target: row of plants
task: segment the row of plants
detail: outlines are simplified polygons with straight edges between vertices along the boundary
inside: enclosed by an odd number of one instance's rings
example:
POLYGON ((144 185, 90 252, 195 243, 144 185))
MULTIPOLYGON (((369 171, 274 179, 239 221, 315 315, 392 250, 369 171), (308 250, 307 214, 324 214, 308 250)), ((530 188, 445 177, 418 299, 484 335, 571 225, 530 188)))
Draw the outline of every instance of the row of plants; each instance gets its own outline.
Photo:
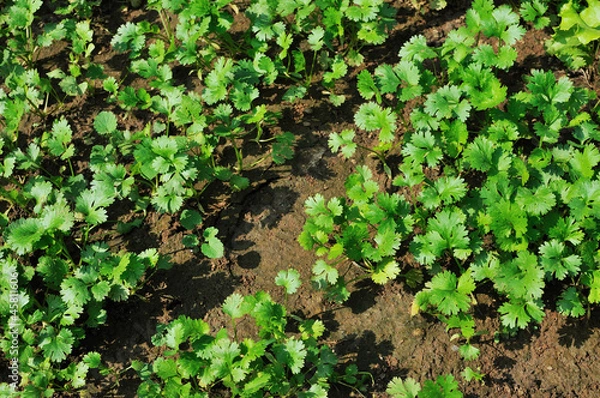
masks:
MULTIPOLYGON (((128 236, 152 212, 173 214, 187 231, 182 244, 211 259, 225 254, 216 227, 205 225, 201 199, 208 186, 219 183, 240 191, 252 185, 243 172, 266 162, 280 164, 293 157, 294 134, 277 129, 280 114, 260 97, 266 88, 282 88, 276 101, 293 102, 317 85, 335 106, 346 100, 336 89, 336 82, 363 64, 362 47, 383 44, 395 23, 395 10, 383 0, 252 0, 244 10, 230 0, 148 1, 145 8, 157 18, 122 24, 109 40, 113 50, 127 56, 127 70, 114 72, 95 60, 99 33, 93 20, 101 1, 68 1, 14 0, 4 6, 0 19, 1 62, 0 113, 1 192, 0 232, 2 351, 10 359, 12 303, 17 302, 21 397, 35 397, 84 388, 90 368, 106 376, 111 373, 94 351, 75 357, 88 330, 105 323, 107 302, 129 300, 157 270, 171 268, 169 258, 152 246, 137 254, 105 243, 107 237, 128 236), (71 119, 75 100, 102 104, 91 126, 78 126, 71 119), (64 60, 47 71, 40 57, 45 48, 63 46, 64 60), (124 121, 150 114, 140 131, 127 131, 124 121), (248 22, 248 30, 235 31, 235 19, 248 22), (220 155, 224 147, 233 149, 234 159, 220 155), (17 294, 10 280, 18 274, 17 294)), ((467 16, 466 27, 451 32, 442 47, 431 47, 421 35, 403 45, 398 63, 359 73, 356 87, 366 102, 356 111, 356 128, 379 133, 379 144, 368 150, 378 156, 386 173, 393 177, 397 192, 383 192, 363 165, 347 180, 348 197, 328 200, 318 194, 307 202, 309 219, 299 242, 326 259, 315 263, 313 282, 341 302, 350 295, 341 267, 348 263, 359 264, 376 283, 386 283, 401 274, 400 254, 408 248, 420 268, 403 272, 409 281, 420 283, 419 270, 426 270, 428 281, 415 300, 415 311, 432 311, 463 334, 462 356, 473 359, 479 351, 469 342, 475 332, 470 311, 473 291, 487 281, 508 298, 501 310, 505 327, 522 327, 543 316, 541 297, 545 284, 555 279, 567 283, 558 303, 560 311, 575 317, 600 300, 597 240, 598 149, 597 110, 588 104, 594 96, 563 78, 557 79, 549 72, 535 71, 527 79, 527 90, 509 95, 499 76, 513 65, 517 55, 513 45, 524 33, 517 14, 506 6, 496 8, 491 1, 475 1, 467 16), (389 156, 399 153, 403 158, 395 177, 389 156), (404 108, 411 110, 409 121, 402 118, 404 108)), ((142 380, 139 396, 206 396, 212 388, 228 388, 234 396, 325 396, 332 382, 359 388, 367 381, 353 365, 341 370, 331 349, 318 341, 325 329, 319 320, 298 320, 297 334, 286 332, 287 310, 264 293, 246 297, 230 296, 222 310, 232 318, 232 327, 213 334, 204 322, 182 317, 159 329, 152 343, 168 349, 154 364, 132 363, 142 380), (257 324, 259 340, 237 339, 236 319, 249 315, 257 324)), ((587 8, 571 2, 563 7, 551 50, 577 67, 597 62, 599 19, 592 1, 587 8)), ((549 24, 544 1, 523 2, 520 14, 539 29, 549 24)), ((357 148, 354 130, 331 134, 330 147, 350 158, 357 148)), ((424 383, 420 397, 445 391, 460 396, 451 375, 424 383)), ((421 387, 413 380, 394 379, 387 391, 395 397, 416 396, 421 387)), ((288 294, 294 293, 298 275, 290 271, 277 278, 288 294)), ((0 389, 8 394, 13 387, 3 382, 0 389)))
MULTIPOLYGON (((547 307, 574 318, 589 315, 590 307, 600 302, 600 195, 599 105, 596 92, 576 85, 566 76, 557 77, 551 70, 532 70, 523 77, 523 86, 518 88, 503 79, 515 64, 518 54, 514 44, 526 33, 518 14, 506 5, 496 7, 491 0, 475 0, 465 17, 465 25, 450 32, 441 46, 433 47, 419 34, 402 45, 396 64, 383 64, 358 74, 357 89, 365 101, 354 115, 357 130, 377 133, 377 145, 365 147, 352 129, 331 133, 329 147, 348 159, 361 150, 375 155, 392 186, 381 187, 368 167, 361 164, 345 183, 346 195, 327 199, 318 193, 306 201, 307 220, 298 242, 319 257, 313 267, 313 284, 341 303, 349 298, 349 271, 359 269, 359 279, 370 278, 374 283, 385 284, 400 277, 417 290, 412 309, 414 315, 423 311, 437 316, 461 341, 459 352, 464 360, 474 360, 481 352, 471 339, 484 332, 476 329, 473 314, 476 292, 493 292, 500 297, 499 315, 502 327, 498 334, 507 334, 542 321, 547 307), (396 166, 391 164, 395 156, 401 159, 396 166)), ((591 1, 586 8, 569 2, 560 9, 560 22, 546 47, 585 73, 598 73, 599 4, 591 1)), ((539 29, 550 22, 543 2, 523 3, 521 13, 526 22, 539 29)))
MULTIPOLYGON (((17 0, 4 3, 0 19, 0 40, 2 44, 0 100, 1 205, 1 306, 3 333, 1 345, 5 358, 18 363, 19 380, 11 384, 2 382, 1 392, 30 398, 83 389, 91 368, 108 377, 112 372, 95 352, 80 354, 87 330, 106 323, 108 301, 128 301, 157 271, 171 268, 169 257, 152 246, 138 253, 106 243, 142 227, 149 212, 173 214, 186 231, 182 244, 211 259, 225 254, 216 227, 205 225, 201 199, 209 184, 222 183, 241 191, 251 184, 243 172, 266 162, 281 164, 292 157, 295 135, 275 129, 280 116, 269 103, 259 102, 261 91, 275 86, 287 88, 278 101, 293 101, 303 97, 314 85, 321 85, 333 103, 341 104, 345 97, 334 93, 336 81, 362 62, 361 47, 385 42, 396 11, 383 1, 251 1, 243 12, 231 1, 147 1, 146 12, 155 19, 123 23, 110 37, 111 50, 128 58, 124 70, 114 71, 96 60, 104 31, 98 29, 99 0, 54 1, 17 0), (72 120, 82 102, 99 108, 91 126, 81 126, 72 120), (128 119, 149 120, 142 129, 131 131, 123 127, 128 119), (234 18, 250 22, 247 31, 234 32, 234 18), (57 51, 60 57, 47 68, 44 51, 57 51), (235 160, 220 155, 220 148, 233 148, 235 160), (16 317, 18 340, 13 339, 16 317), (246 152, 261 154, 251 158, 246 152)), ((234 319, 248 313, 258 321, 260 341, 229 342, 226 329, 211 337, 205 323, 181 318, 160 330, 153 342, 170 346, 174 353, 182 342, 204 345, 199 355, 207 360, 194 363, 189 354, 179 353, 177 365, 172 358, 148 366, 136 362, 130 366, 141 374, 140 396, 185 395, 193 384, 196 394, 205 395, 212 385, 231 389, 234 394, 258 396, 264 391, 287 396, 305 391, 306 396, 324 395, 329 379, 358 386, 357 370, 351 367, 342 375, 333 372, 336 358, 328 347, 316 344, 324 328, 317 322, 302 324, 302 339, 285 335, 286 309, 262 293, 242 300, 234 295, 224 304, 226 313, 234 301, 243 306, 230 314, 234 319), (201 381, 183 386, 180 370, 185 378, 200 377, 201 381), (307 378, 309 363, 317 364, 320 371, 307 378), (225 350, 232 362, 222 363, 225 350)))
MULTIPOLYGON (((243 296, 236 293, 228 296, 221 309, 231 322, 230 327, 222 329, 215 333, 210 333, 210 327, 203 321, 182 316, 166 325, 160 325, 152 343, 164 349, 163 353, 150 364, 134 361, 131 367, 137 371, 143 381, 138 390, 139 397, 169 397, 178 396, 209 397, 212 387, 227 388, 232 396, 247 397, 281 397, 326 398, 332 385, 362 395, 373 378, 368 372, 360 371, 356 365, 341 361, 333 349, 318 339, 328 332, 323 322, 317 319, 304 319, 288 313, 285 305, 274 302, 268 293, 260 291, 253 295, 243 296), (258 330, 256 339, 238 336, 237 325, 249 316, 258 330), (294 332, 290 332, 290 323, 294 324, 294 332)), ((443 375, 434 380, 426 380, 422 385, 412 378, 402 379, 397 377, 390 381, 386 391, 393 398, 433 397, 462 398, 457 382, 452 375, 443 375)), ((294 294, 301 285, 299 272, 294 269, 280 271, 275 279, 275 285, 283 287, 286 304, 289 295, 294 294)))

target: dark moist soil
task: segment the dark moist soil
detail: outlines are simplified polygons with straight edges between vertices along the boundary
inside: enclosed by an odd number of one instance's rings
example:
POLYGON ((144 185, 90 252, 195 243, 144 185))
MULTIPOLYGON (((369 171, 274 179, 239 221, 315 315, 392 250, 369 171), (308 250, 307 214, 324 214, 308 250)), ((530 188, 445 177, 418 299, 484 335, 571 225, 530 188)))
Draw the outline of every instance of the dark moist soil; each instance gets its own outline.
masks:
MULTIPOLYGON (((230 293, 253 294, 261 289, 267 291, 277 300, 283 300, 281 289, 274 284, 274 277, 281 270, 295 268, 305 282, 298 293, 289 297, 288 309, 299 316, 323 319, 329 331, 325 339, 344 360, 372 373, 374 380, 366 396, 384 397, 387 383, 395 376, 412 377, 421 382, 448 373, 454 375, 466 397, 600 397, 600 310, 596 309, 584 320, 570 320, 549 309, 543 322, 500 342, 494 342, 494 331, 498 330, 498 302, 493 294, 483 290, 477 293, 474 310, 479 330, 489 330, 476 341, 482 352, 478 360, 466 363, 460 359, 457 346, 441 323, 427 316, 411 316, 410 311, 415 292, 400 279, 384 286, 364 283, 353 286, 351 298, 342 307, 329 304, 309 283, 314 256, 300 247, 296 240, 305 221, 304 201, 318 192, 327 198, 344 195, 344 179, 363 161, 377 171, 378 163, 363 154, 349 161, 333 155, 326 144, 329 133, 351 127, 353 114, 362 101, 353 86, 342 87, 348 99, 340 108, 333 108, 318 92, 294 105, 282 105, 281 130, 293 132, 298 138, 295 158, 283 166, 263 165, 247 173, 253 185, 243 192, 233 194, 216 186, 207 191, 201 204, 207 212, 204 226, 217 226, 226 249, 225 258, 210 260, 181 246, 183 231, 176 217, 149 213, 143 227, 109 243, 136 253, 153 246, 170 256, 174 266, 169 271, 158 271, 138 293, 126 302, 109 304, 107 325, 89 331, 80 352, 99 351, 108 365, 118 372, 126 369, 134 359, 150 363, 160 352, 149 342, 159 323, 167 323, 182 314, 207 321, 215 331, 230 324, 219 308, 230 293), (487 375, 482 382, 466 383, 460 374, 466 365, 487 375)), ((386 62, 393 63, 402 44, 415 34, 423 34, 431 43, 441 43, 448 32, 461 24, 469 2, 459 0, 442 12, 416 12, 409 0, 396 2, 398 24, 384 48, 366 49, 367 68, 386 62)), ((156 17, 141 11, 102 5, 103 15, 93 20, 98 41, 95 62, 106 63, 108 75, 121 76, 127 65, 127 56, 112 53, 109 46, 110 37, 121 23, 156 17)), ((561 64, 545 55, 543 44, 549 32, 529 32, 518 45, 519 55, 518 64, 504 79, 512 92, 523 88, 522 75, 535 68, 547 68, 562 74, 561 64)), ((134 371, 128 370, 116 377, 93 376, 86 395, 102 397, 134 397, 140 381, 134 371)), ((70 104, 65 114, 83 135, 91 129, 94 115, 105 109, 101 99, 82 108, 80 104, 70 104)), ((122 128, 141 129, 152 115, 134 114, 120 124, 122 128)), ((329 396, 348 397, 349 391, 333 387, 329 396)), ((44 54, 49 68, 59 58, 56 54, 44 54)), ((238 328, 241 332, 253 330, 246 319, 238 328)), ((390 182, 381 173, 376 177, 383 186, 389 186, 390 182)), ((358 138, 368 142, 374 139, 367 135, 358 138)), ((274 86, 272 101, 280 94, 274 86)), ((353 71, 347 82, 360 71, 353 71)))

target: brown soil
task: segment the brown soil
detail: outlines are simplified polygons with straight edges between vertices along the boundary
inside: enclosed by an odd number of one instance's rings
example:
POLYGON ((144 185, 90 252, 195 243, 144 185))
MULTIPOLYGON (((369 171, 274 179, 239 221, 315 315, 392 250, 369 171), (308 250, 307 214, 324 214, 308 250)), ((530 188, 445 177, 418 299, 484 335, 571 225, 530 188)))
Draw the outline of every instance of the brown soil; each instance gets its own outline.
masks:
MULTIPOLYGON (((157 246, 163 254, 169 254, 175 266, 170 270, 157 272, 139 292, 127 302, 109 304, 107 325, 89 331, 80 352, 99 351, 105 362, 118 371, 126 369, 133 360, 152 361, 158 353, 150 341, 158 323, 165 323, 182 314, 206 320, 215 329, 228 325, 219 307, 233 291, 248 295, 265 289, 276 299, 282 299, 281 289, 273 283, 278 271, 292 267, 298 270, 305 282, 299 292, 289 298, 289 310, 305 317, 317 317, 324 320, 329 332, 325 340, 336 352, 361 369, 372 373, 375 381, 366 395, 384 397, 386 384, 393 376, 412 377, 421 382, 445 373, 453 373, 466 397, 600 397, 600 310, 596 309, 584 320, 570 320, 549 309, 543 323, 499 342, 494 341, 493 331, 498 329, 498 304, 494 296, 485 291, 478 292, 475 310, 479 329, 492 331, 476 341, 482 352, 478 360, 466 364, 459 357, 456 344, 440 322, 422 315, 411 317, 410 309, 415 292, 399 280, 381 287, 368 282, 352 286, 352 295, 344 306, 328 304, 308 283, 314 256, 300 247, 296 240, 305 221, 304 200, 319 192, 327 198, 344 195, 343 182, 359 163, 365 161, 375 169, 378 163, 364 155, 348 161, 333 155, 327 147, 328 132, 341 130, 351 125, 353 112, 362 100, 349 86, 345 93, 349 98, 341 108, 335 108, 318 95, 283 110, 282 130, 293 132, 298 138, 295 159, 282 166, 262 166, 248 173, 253 186, 240 193, 220 193, 218 187, 207 192, 201 204, 208 213, 205 226, 216 226, 226 247, 225 259, 211 261, 183 247, 180 242, 183 231, 177 219, 167 215, 148 214, 144 228, 132 232, 125 241, 113 242, 135 252, 157 246), (483 383, 468 383, 459 375, 466 365, 487 374, 483 383)), ((371 65, 394 61, 401 44, 416 33, 423 33, 431 42, 441 42, 447 32, 461 24, 468 2, 461 1, 442 12, 418 14, 408 1, 398 1, 398 25, 384 49, 372 49, 367 57, 371 65)), ((148 17, 141 11, 103 7, 104 14, 94 22, 103 47, 96 57, 96 62, 108 62, 109 74, 119 75, 126 65, 125 57, 111 53, 107 37, 123 22, 148 17)), ((512 82, 511 90, 520 90, 521 75, 533 68, 559 69, 562 65, 544 55, 543 42, 548 32, 529 32, 519 44, 519 64, 504 81, 512 82)), ((116 377, 93 376, 88 390, 91 395, 101 397, 134 397, 139 381, 134 371, 129 370, 116 377)), ((103 109, 89 109, 80 114, 78 104, 72 104, 72 122, 80 124, 80 132, 90 131, 94 115, 103 109)), ((135 114, 125 122, 132 130, 143 126, 148 116, 135 114)), ((333 388, 331 396, 348 397, 349 391, 333 388)), ((49 65, 56 60, 53 54, 45 56, 49 65)), ((390 183, 380 176, 381 185, 390 183)))

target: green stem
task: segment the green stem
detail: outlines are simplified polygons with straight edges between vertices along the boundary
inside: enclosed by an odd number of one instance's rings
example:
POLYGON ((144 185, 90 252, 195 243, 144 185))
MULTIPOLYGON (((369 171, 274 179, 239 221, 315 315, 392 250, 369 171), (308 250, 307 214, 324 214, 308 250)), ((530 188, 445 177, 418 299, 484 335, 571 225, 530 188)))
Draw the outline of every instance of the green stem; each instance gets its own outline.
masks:
POLYGON ((241 148, 240 148, 232 142, 232 146, 234 150, 236 156, 237 164, 238 162, 237 171, 240 172, 244 169, 243 166, 243 156, 241 148))
POLYGON ((166 37, 168 41, 170 46, 174 46, 174 42, 173 35, 167 22, 164 10, 161 9, 159 12, 160 19, 164 29, 166 33, 166 37))
POLYGON ((373 149, 362 145, 357 143, 357 147, 363 150, 365 150, 374 154, 382 164, 385 172, 388 177, 392 178, 391 168, 389 166, 386 161, 384 154, 373 149))
POLYGON ((70 159, 67 159, 71 175, 73 177, 75 176, 74 169, 72 163, 70 159))
POLYGON ((236 341, 237 341, 237 324, 235 320, 232 317, 231 322, 233 333, 233 340, 236 341))
POLYGON ((311 85, 314 72, 316 64, 317 55, 317 51, 313 51, 313 58, 311 64, 310 72, 305 83, 306 87, 308 87, 311 85))

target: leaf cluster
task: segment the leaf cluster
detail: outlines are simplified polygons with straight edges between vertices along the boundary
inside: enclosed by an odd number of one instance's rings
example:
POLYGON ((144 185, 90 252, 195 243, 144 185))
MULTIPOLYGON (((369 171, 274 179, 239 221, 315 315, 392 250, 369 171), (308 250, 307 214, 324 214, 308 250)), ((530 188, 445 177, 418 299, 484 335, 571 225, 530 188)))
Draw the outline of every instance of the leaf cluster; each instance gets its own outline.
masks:
MULTIPOLYGON (((136 361, 131 365, 139 374, 143 381, 138 390, 139 397, 157 397, 179 395, 207 397, 215 391, 226 390, 234 397, 262 397, 268 395, 286 397, 326 397, 331 383, 340 382, 358 386, 358 372, 354 366, 349 366, 343 374, 338 373, 338 358, 328 346, 318 341, 325 331, 325 325, 319 320, 299 320, 297 333, 289 333, 287 326, 289 316, 285 307, 273 301, 267 292, 259 292, 253 295, 245 296, 235 293, 228 297, 223 304, 222 310, 231 320, 233 329, 223 329, 211 334, 208 324, 201 320, 195 320, 183 315, 166 325, 159 325, 157 334, 151 339, 155 345, 167 349, 151 365, 136 361), (235 325, 247 316, 257 326, 257 335, 253 337, 238 338, 235 325)), ((282 273, 278 281, 290 281, 289 272, 285 278, 282 273)), ((286 289, 291 293, 289 284, 286 289)))
POLYGON ((376 283, 383 284, 397 277, 400 271, 400 266, 394 258, 402 240, 410 233, 413 222, 410 204, 399 194, 380 193, 378 184, 373 180, 371 171, 366 167, 360 166, 356 173, 349 176, 345 184, 349 200, 334 198, 327 202, 320 193, 306 200, 305 206, 308 218, 298 239, 303 248, 314 251, 317 255, 326 259, 317 261, 313 268, 313 282, 319 287, 328 289, 333 298, 339 301, 345 301, 349 294, 344 274, 339 268, 348 262, 359 265, 371 278, 376 283))
MULTIPOLYGON (((561 282, 563 291, 554 308, 569 316, 582 316, 597 300, 598 228, 596 192, 599 186, 598 115, 594 107, 595 93, 576 86, 568 77, 556 77, 551 71, 535 70, 523 77, 523 89, 510 93, 499 72, 510 69, 518 56, 513 44, 525 33, 518 14, 507 6, 496 7, 490 0, 475 1, 466 16, 465 25, 450 32, 442 45, 433 48, 420 34, 407 41, 399 51, 399 62, 393 65, 378 65, 373 72, 363 71, 358 75, 357 89, 367 102, 357 109, 354 122, 362 129, 381 132, 379 142, 398 141, 387 148, 387 153, 402 156, 393 184, 405 194, 389 194, 363 176, 371 174, 362 165, 346 184, 347 195, 329 200, 317 195, 306 202, 307 221, 299 243, 327 260, 318 259, 313 269, 325 287, 339 280, 337 265, 347 261, 359 264, 372 264, 371 251, 363 249, 373 237, 391 233, 386 223, 369 223, 363 227, 351 217, 357 213, 369 221, 371 206, 377 205, 382 195, 397 196, 406 210, 397 215, 382 205, 379 220, 396 219, 394 227, 402 226, 401 220, 411 220, 404 231, 398 230, 385 260, 397 265, 386 278, 372 278, 382 283, 395 279, 402 271, 397 262, 406 246, 416 263, 427 271, 430 278, 413 302, 413 314, 426 310, 435 314, 452 329, 458 329, 466 342, 459 348, 464 359, 475 359, 480 351, 470 343, 475 334, 471 308, 475 289, 489 282, 504 299, 498 310, 504 330, 524 328, 543 319, 545 304, 541 299, 547 284, 561 282), (388 135, 390 123, 397 120, 404 129, 402 137, 388 135), (353 236, 350 247, 343 238, 353 236)), ((330 147, 349 158, 358 150, 353 129, 330 135, 330 147)), ((526 21, 534 22, 546 12, 540 2, 527 2, 520 8, 526 21)))
POLYGON ((559 12, 560 24, 554 28, 554 33, 550 39, 546 42, 547 49, 550 54, 555 55, 571 69, 578 69, 590 66, 595 62, 600 48, 600 11, 599 13, 600 3, 596 0, 589 0, 586 7, 581 6, 578 2, 570 1, 563 4, 559 12))

